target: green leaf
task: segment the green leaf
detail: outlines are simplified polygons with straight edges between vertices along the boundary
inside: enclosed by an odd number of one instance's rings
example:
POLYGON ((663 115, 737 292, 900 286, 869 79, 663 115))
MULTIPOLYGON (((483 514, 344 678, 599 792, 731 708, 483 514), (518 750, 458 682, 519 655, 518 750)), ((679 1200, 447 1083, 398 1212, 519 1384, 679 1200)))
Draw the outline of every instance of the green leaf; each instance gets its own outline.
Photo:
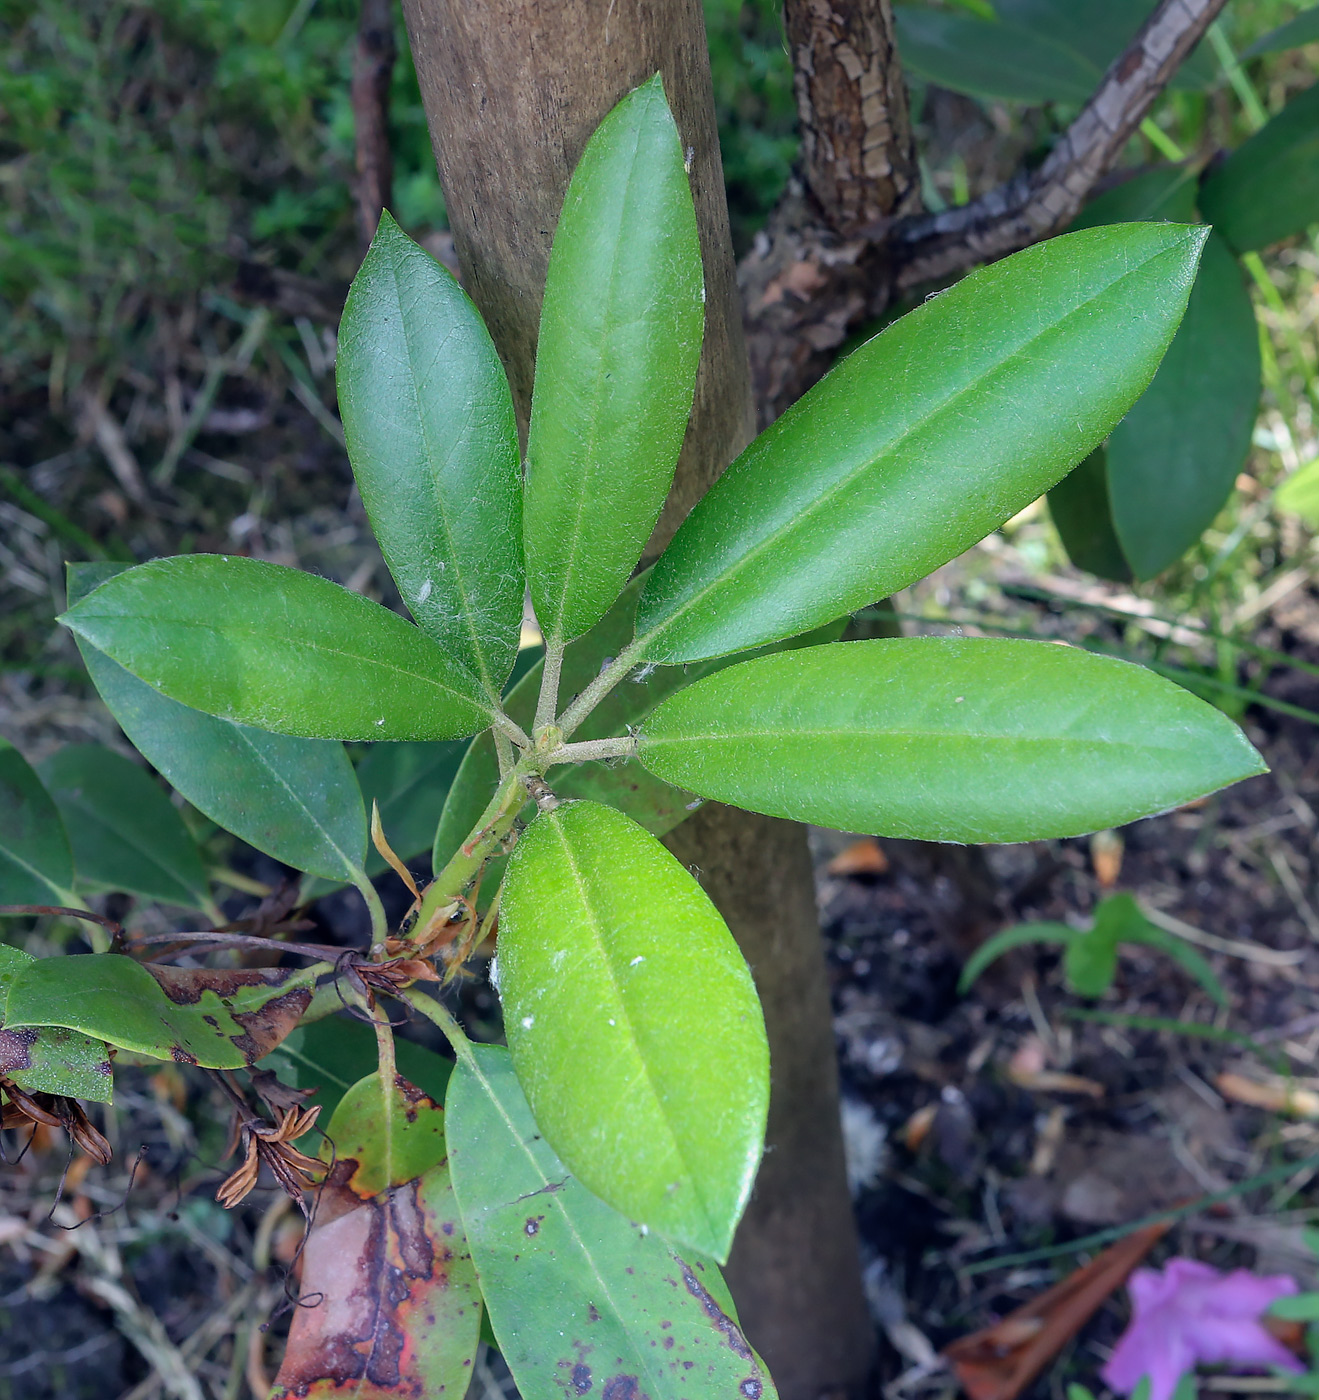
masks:
POLYGON ((423 1395, 461 1397, 467 1389, 478 1343, 482 1307, 474 1269, 462 1234, 445 1154, 443 1109, 400 1076, 385 1092, 377 1073, 348 1091, 328 1127, 326 1153, 332 1162, 302 1258, 302 1291, 309 1305, 296 1308, 286 1351, 271 1398, 296 1395, 301 1400, 323 1400, 350 1395, 356 1400, 396 1400, 423 1395))
POLYGON ((1319 1293, 1313 1292, 1277 1298, 1268 1309, 1268 1316, 1286 1321, 1309 1322, 1319 1321, 1319 1293))
MULTIPOLYGON (((322 1119, 327 1123, 348 1090, 372 1072, 378 1061, 376 1038, 371 1028, 343 1013, 298 1026, 257 1067, 274 1071, 285 1084, 314 1091, 306 1102, 322 1106, 322 1119)), ((453 1062, 418 1044, 395 1037, 395 1055, 398 1072, 437 1102, 443 1101, 453 1062)))
POLYGON ((1195 172, 1189 164, 1160 166, 1133 175, 1088 201, 1070 227, 1071 231, 1129 222, 1171 221, 1175 223, 1190 224, 1195 222, 1195 202, 1197 187, 1195 172))
POLYGON ((950 90, 978 97, 1035 104, 1058 100, 1084 103, 1098 83, 1103 71, 1074 50, 1027 28, 1001 21, 988 22, 969 15, 914 6, 894 6, 899 51, 904 65, 920 76, 950 90))
POLYGON ((35 772, 13 745, 0 738, 0 904, 64 904, 74 882, 74 867, 68 839, 58 808, 35 772))
POLYGON ((682 145, 658 74, 619 102, 592 136, 574 172, 554 236, 541 319, 528 447, 525 523, 527 568, 536 615, 549 643, 576 638, 601 618, 624 586, 650 535, 671 483, 690 412, 704 321, 704 292, 700 245, 682 145))
POLYGON ((205 907, 209 897, 207 878, 199 852, 178 811, 144 769, 118 753, 98 745, 69 745, 53 753, 38 767, 43 781, 53 797, 71 834, 79 885, 131 893, 150 899, 186 907, 205 907))
POLYGON ((1071 991, 1078 995, 1094 998, 1103 996, 1112 986, 1117 971, 1118 941, 1101 918, 1097 917, 1093 927, 1070 941, 1064 952, 1063 966, 1066 984, 1071 991))
POLYGON ((1050 643, 1001 639, 919 638, 854 642, 777 654, 722 670, 657 706, 640 733, 640 760, 660 777, 711 798, 776 816, 877 835, 941 841, 1007 842, 1079 835, 1161 812, 1266 769, 1257 753, 1227 716, 1163 678, 1133 664, 1050 643))
POLYGON ((21 971, 34 961, 26 952, 0 943, 0 1077, 29 1093, 47 1093, 106 1103, 112 1102, 113 1084, 111 1064, 106 1043, 60 1027, 6 1029, 5 1007, 10 986, 21 971))
POLYGON ((452 739, 489 725, 492 711, 473 676, 415 627, 379 605, 323 579, 286 567, 241 557, 194 555, 152 561, 109 579, 59 619, 76 634, 169 697, 210 714, 298 737, 349 739, 452 739))
MULTIPOLYGON (((372 745, 359 763, 356 776, 368 809, 373 801, 378 804, 382 826, 389 843, 399 857, 407 862, 428 849, 433 842, 437 821, 468 745, 455 741, 446 742, 384 743, 372 745)), ((379 874, 387 867, 384 858, 372 848, 365 865, 369 875, 379 874)), ((492 753, 494 745, 486 739, 492 753)))
POLYGON ((292 1029, 311 1000, 314 970, 272 969, 229 970, 187 969, 142 964, 119 954, 93 954, 37 959, 13 977, 5 1013, 7 1028, 62 1026, 138 1053, 210 1068, 239 1068, 267 1055, 292 1029))
POLYGON ((648 660, 670 663, 718 655, 799 633, 899 590, 970 546, 1048 489, 1098 445, 1148 384, 1181 318, 1206 230, 1172 225, 1124 225, 1083 231, 1050 240, 975 273, 928 301, 857 350, 752 443, 694 508, 652 571, 638 609, 638 628, 648 660))
POLYGON ((1301 467, 1284 481, 1275 494, 1274 502, 1278 509, 1298 515, 1311 529, 1319 529, 1319 457, 1301 467))
POLYGON ((1228 994, 1206 959, 1184 940, 1154 924, 1147 918, 1133 897, 1124 893, 1107 898, 1097 907, 1094 927, 1115 943, 1134 943, 1158 949, 1168 955, 1221 1007, 1229 1004, 1228 994))
POLYGON ((1118 540, 1112 520, 1105 449, 1100 446, 1047 493, 1049 511, 1072 564, 1100 577, 1117 582, 1129 583, 1133 576, 1118 540))
POLYGON ((576 801, 539 816, 523 834, 510 859, 500 907, 499 984, 510 1054, 545 1138, 584 1185, 633 1219, 685 1245, 725 1259, 762 1154, 769 1089, 767 1044, 759 1002, 748 968, 721 917, 689 872, 650 835, 612 808, 576 801))
POLYGON ((728 1292, 714 1264, 691 1254, 680 1258, 657 1234, 629 1221, 584 1189, 541 1137, 504 1049, 476 1046, 471 1060, 457 1066, 447 1100, 449 1145, 455 1186, 494 1332, 523 1400, 554 1400, 590 1394, 617 1400, 640 1394, 654 1400, 685 1400, 694 1395, 776 1400, 771 1379, 741 1334, 728 1292))
POLYGON ((1243 61, 1266 53, 1283 51, 1319 41, 1319 5, 1314 5, 1302 11, 1289 21, 1271 31, 1255 42, 1240 55, 1243 61))
POLYGON ((1205 217, 1238 253, 1262 248, 1298 232, 1319 219, 1319 83, 1296 96, 1278 114, 1206 177, 1200 192, 1200 207, 1205 217))
POLYGON ((423 631, 479 678, 489 698, 496 700, 516 656, 524 596, 521 527, 521 465, 512 396, 495 348, 477 310, 447 270, 403 233, 386 211, 353 283, 338 334, 337 384, 347 449, 366 511, 399 591, 423 631))
POLYGON ((958 983, 958 993, 963 995, 991 964, 1012 949, 1037 943, 1055 943, 1070 944, 1079 936, 1076 930, 1063 923, 1041 922, 1004 928, 989 938, 975 950, 964 965, 958 983))
POLYGON ((1253 307, 1236 260, 1220 237, 1209 237, 1183 321, 1149 388, 1112 432, 1107 449, 1108 486, 1116 532, 1125 555, 1138 579, 1154 577, 1191 547, 1222 509, 1248 456, 1261 388, 1259 337, 1253 307))

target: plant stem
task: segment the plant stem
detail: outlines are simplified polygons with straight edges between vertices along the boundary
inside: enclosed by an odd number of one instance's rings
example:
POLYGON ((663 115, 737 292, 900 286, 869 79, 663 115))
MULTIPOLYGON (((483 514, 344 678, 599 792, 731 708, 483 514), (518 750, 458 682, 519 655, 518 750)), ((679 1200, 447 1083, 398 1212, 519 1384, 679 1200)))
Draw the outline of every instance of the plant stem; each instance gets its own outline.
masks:
POLYGON ((400 997, 439 1028, 449 1042, 457 1057, 470 1065, 475 1065, 470 1041, 456 1020, 439 1001, 413 988, 399 992, 400 997))
POLYGON ((608 666, 604 667, 594 680, 585 687, 559 718, 559 726, 566 741, 593 710, 625 677, 639 660, 644 639, 634 639, 608 666))
POLYGON ((521 728, 501 710, 495 709, 492 722, 495 731, 504 733, 515 745, 524 750, 530 750, 533 746, 532 741, 521 728))
POLYGON ((584 741, 562 745, 551 753, 547 761, 546 767, 562 763, 625 758, 635 755, 638 741, 631 735, 584 741))
POLYGON ((370 1012, 377 1045, 379 1075, 387 1102, 397 1075, 395 1048, 392 1028, 387 1017, 382 1017, 373 1010, 370 1012))
POLYGON ((356 869, 353 873, 352 882, 361 894, 367 906, 371 922, 373 950, 379 950, 375 955, 383 957, 383 947, 388 934, 388 921, 380 897, 363 869, 356 869))
POLYGON ((1220 18, 1210 26, 1207 36, 1223 71, 1241 103, 1252 129, 1257 132, 1267 123, 1268 117, 1253 86, 1241 66, 1226 35, 1220 18))
POLYGON ((547 645, 544 657, 542 679, 533 724, 533 735, 552 724, 558 709, 558 698, 564 650, 563 642, 547 645))
POLYGON ((506 778, 514 765, 515 759, 511 743, 508 736, 496 729, 492 731, 495 749, 498 762, 501 782, 506 778))

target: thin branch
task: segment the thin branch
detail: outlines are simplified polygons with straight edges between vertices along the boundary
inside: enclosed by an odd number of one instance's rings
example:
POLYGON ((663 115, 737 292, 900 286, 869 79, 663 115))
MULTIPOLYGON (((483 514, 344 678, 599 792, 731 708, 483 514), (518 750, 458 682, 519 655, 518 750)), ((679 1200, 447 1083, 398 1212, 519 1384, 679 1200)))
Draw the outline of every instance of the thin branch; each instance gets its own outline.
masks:
POLYGON ((357 211, 360 234, 367 245, 374 236, 382 210, 392 202, 393 171, 388 129, 390 88, 397 52, 394 30, 393 0, 362 0, 351 84, 351 104, 354 116, 357 175, 357 211))
POLYGON ((563 763, 633 757, 637 750, 637 741, 632 735, 583 741, 565 744, 552 752, 546 761, 547 767, 563 763))
POLYGON ((85 909, 66 906, 26 904, 0 904, 0 916, 11 915, 27 915, 66 916, 80 920, 93 922, 105 928, 114 936, 123 933, 122 925, 113 919, 85 909))
POLYGON ((1227 0, 1162 0, 1143 27, 1110 68, 1093 96, 1041 166, 1034 172, 1022 173, 973 202, 940 213, 902 221, 890 233, 890 248, 899 265, 898 288, 950 278, 976 264, 1000 258, 1061 231, 1073 219, 1098 180, 1116 164, 1126 144, 1185 57, 1205 34, 1227 0))
POLYGON ((339 957, 346 951, 343 947, 300 943, 247 935, 231 934, 220 931, 204 932, 178 932, 136 936, 125 945, 132 951, 154 945, 166 945, 174 943, 210 945, 218 949, 248 948, 300 955, 320 960, 339 957))

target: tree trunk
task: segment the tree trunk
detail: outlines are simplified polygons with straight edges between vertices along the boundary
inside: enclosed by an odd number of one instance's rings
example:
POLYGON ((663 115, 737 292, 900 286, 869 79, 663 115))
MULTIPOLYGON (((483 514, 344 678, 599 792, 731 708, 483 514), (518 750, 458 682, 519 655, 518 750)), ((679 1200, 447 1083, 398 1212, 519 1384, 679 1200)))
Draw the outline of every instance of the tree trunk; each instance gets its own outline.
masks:
MULTIPOLYGON (((692 151, 691 175, 702 239, 707 299, 705 338, 693 412, 674 487, 651 546, 656 551, 752 433, 753 416, 700 0, 404 0, 404 11, 465 285, 485 317, 509 374, 524 429, 530 398, 540 304, 552 235, 572 167, 599 120, 625 93, 660 70, 683 139, 692 151)), ((860 1286, 858 1248, 843 1166, 834 1047, 809 858, 802 827, 710 805, 675 833, 671 845, 684 861, 696 867, 754 969, 769 1027, 773 1081, 767 1154, 727 1272, 749 1339, 764 1356, 785 1400, 861 1391, 872 1368, 874 1341, 860 1286)))

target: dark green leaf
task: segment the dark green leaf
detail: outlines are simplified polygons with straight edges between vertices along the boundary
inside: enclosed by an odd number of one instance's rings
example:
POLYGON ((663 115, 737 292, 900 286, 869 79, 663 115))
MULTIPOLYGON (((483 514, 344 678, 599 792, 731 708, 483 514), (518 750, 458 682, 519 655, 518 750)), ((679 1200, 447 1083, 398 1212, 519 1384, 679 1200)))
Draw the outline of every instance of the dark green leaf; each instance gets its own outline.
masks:
POLYGON ((479 678, 490 698, 497 698, 516 655, 524 595, 521 528, 521 467, 512 397, 493 343, 475 307, 449 273, 404 233, 386 211, 348 296, 339 333, 336 380, 347 449, 368 516, 399 591, 423 631, 479 678))
POLYGON ((913 6, 896 6, 894 10, 900 54, 904 65, 923 78, 951 90, 979 97, 1035 104, 1058 100, 1084 102, 1097 85, 1103 70, 1074 50, 1026 27, 1000 21, 986 21, 964 13, 913 6))
POLYGON ((292 1395, 304 1400, 351 1396, 356 1400, 400 1400, 404 1397, 462 1397, 471 1378, 482 1312, 475 1272, 461 1231, 445 1153, 443 1109, 401 1077, 384 1089, 377 1074, 347 1092, 328 1128, 325 1156, 334 1163, 319 1197, 315 1221, 302 1256, 301 1284, 307 1304, 295 1310, 287 1348, 270 1400, 292 1395))
POLYGON ((1281 112, 1206 177, 1200 193, 1200 207, 1205 217, 1238 253, 1264 247, 1299 232, 1319 218, 1319 83, 1293 98, 1281 112))
MULTIPOLYGON (((377 1044, 373 1031, 360 1021, 341 1013, 298 1026, 258 1066, 273 1071, 287 1084, 314 1091, 307 1103, 322 1106, 322 1119, 327 1122, 348 1089, 371 1073, 377 1063, 377 1044)), ((396 1038, 395 1054, 398 1071, 435 1101, 442 1103, 453 1062, 413 1042, 396 1038)))
POLYGON ((627 1215, 677 1242, 724 1259, 750 1192, 762 1151, 769 1089, 768 1053, 759 1002, 748 968, 720 915, 689 873, 657 840, 614 809, 576 801, 539 816, 522 835, 509 862, 500 909, 499 986, 511 1056, 539 1126, 581 1183, 627 1215))
POLYGON ((1168 165, 1146 170, 1127 178, 1089 201, 1071 225, 1071 231, 1127 222, 1169 221, 1186 224, 1195 222, 1196 175, 1191 165, 1168 165))
POLYGON ((1270 52, 1279 52, 1319 41, 1319 5, 1312 5, 1287 22, 1271 31, 1248 47, 1240 57, 1245 60, 1270 52))
POLYGON ((1151 579, 1191 547, 1223 507, 1248 456, 1261 388, 1259 338, 1253 308, 1237 262, 1221 238, 1209 237, 1182 323, 1149 388, 1113 431, 1107 446, 1108 487, 1116 532, 1124 554, 1138 578, 1151 579))
POLYGON ((156 689, 192 708, 278 733, 315 738, 362 739, 448 739, 473 733, 490 723, 490 708, 474 678, 418 629, 382 607, 321 578, 267 562, 229 556, 195 555, 154 561, 116 575, 61 617, 71 630, 156 689))
POLYGON ((660 777, 711 798, 777 816, 875 835, 958 842, 1006 842, 1077 835, 1161 812, 1266 769, 1237 726, 1214 708, 1141 666, 1050 643, 1001 639, 922 638, 855 642, 783 653, 728 667, 657 706, 641 731, 640 760, 660 777))
POLYGON ((1103 996, 1112 986, 1117 971, 1118 941, 1100 919, 1096 919, 1094 926, 1088 931, 1073 938, 1065 949, 1063 963, 1065 979, 1069 989, 1077 995, 1094 998, 1103 996))
POLYGON ((58 808, 29 764, 11 744, 0 738, 0 904, 67 904, 74 881, 74 867, 68 839, 58 808))
POLYGON ((973 274, 895 323, 855 352, 750 445, 692 511, 652 571, 638 609, 638 629, 648 660, 673 662, 719 655, 798 633, 895 592, 961 552, 1052 486, 1099 444, 1148 384, 1181 318, 1206 230, 1140 224, 1087 230, 1048 241, 973 274))
POLYGON ((105 1043, 60 1027, 6 1029, 5 1007, 11 983, 34 960, 23 951, 0 943, 0 1076, 26 1092, 54 1094, 106 1103, 112 1102, 113 1081, 108 1049, 105 1043))
POLYGON ((1063 923, 1043 922, 1006 928, 993 935, 977 948, 964 965, 958 983, 958 992, 964 994, 991 964, 1012 949, 1037 943, 1070 943, 1079 936, 1076 930, 1063 923))
POLYGON ((680 1258, 657 1234, 627 1220, 595 1197, 571 1175, 539 1133, 504 1049, 474 1046, 472 1061, 456 1068, 447 1101, 450 1157, 463 1220, 500 1350, 524 1400, 563 1400, 564 1395, 647 1396, 652 1400, 687 1400, 694 1395, 732 1400, 776 1400, 771 1379, 741 1334, 728 1292, 714 1264, 691 1254, 680 1258))
POLYGON ((7 1028, 63 1026, 125 1049, 163 1059, 215 1068, 239 1068, 265 1056, 290 1032, 310 1001, 315 972, 287 969, 217 970, 144 965, 118 953, 47 958, 34 961, 13 978, 5 1014, 7 1028))
POLYGON ((1100 446, 1047 493, 1049 511, 1071 561, 1077 567, 1114 582, 1130 582, 1133 576, 1114 529, 1110 505, 1106 451, 1100 446))
POLYGON ((207 878, 199 852, 178 811, 144 769, 118 753, 97 745, 70 745, 55 752, 40 765, 41 778, 56 801, 72 839, 79 884, 101 889, 123 891, 161 902, 188 907, 204 907, 208 900, 207 878))
MULTIPOLYGON (((368 809, 373 801, 378 803, 382 827, 394 853, 407 862, 431 847, 440 812, 468 746, 460 742, 381 743, 371 746, 357 767, 357 779, 368 809)), ((380 874, 386 867, 385 859, 372 848, 365 865, 369 875, 380 874)), ((492 753, 494 745, 485 739, 492 753)))
POLYGON ((528 448, 525 533, 528 574, 537 617, 548 642, 560 642, 578 636, 600 619, 625 585, 646 543, 669 488, 690 412, 705 315, 700 244, 681 142, 658 75, 621 100, 591 137, 574 173, 554 237, 541 320, 528 448))

